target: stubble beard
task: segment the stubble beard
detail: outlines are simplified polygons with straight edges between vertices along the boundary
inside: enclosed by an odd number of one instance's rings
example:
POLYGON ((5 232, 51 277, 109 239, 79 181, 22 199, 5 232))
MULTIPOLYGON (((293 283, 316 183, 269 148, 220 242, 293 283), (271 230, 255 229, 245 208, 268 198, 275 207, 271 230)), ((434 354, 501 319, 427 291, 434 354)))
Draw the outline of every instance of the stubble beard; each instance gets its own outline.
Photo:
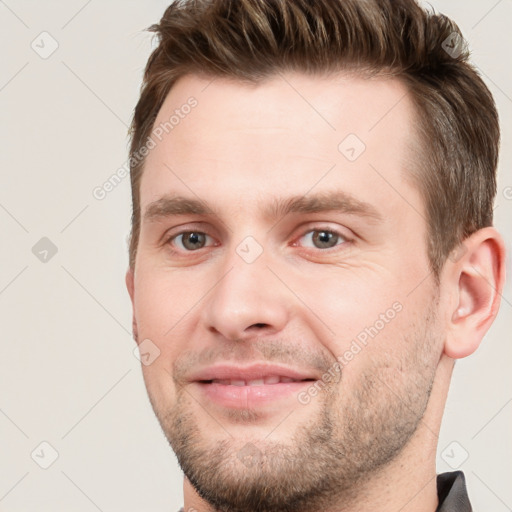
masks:
MULTIPOLYGON (((269 439, 235 439, 227 433, 221 441, 209 440, 208 433, 199 429, 195 411, 199 406, 185 389, 178 390, 176 403, 169 409, 159 407, 152 401, 154 410, 184 473, 198 494, 218 512, 309 512, 332 509, 334 503, 339 511, 357 501, 363 486, 398 456, 416 431, 423 417, 430 395, 439 358, 435 353, 435 340, 430 331, 434 319, 433 310, 429 310, 420 325, 411 326, 412 336, 401 346, 414 347, 399 360, 384 354, 368 368, 360 373, 349 389, 345 389, 343 372, 339 383, 317 396, 317 413, 296 425, 288 443, 276 442, 269 439)), ((233 414, 239 422, 259 417, 256 409, 233 414)), ((295 421, 293 411, 282 423, 295 421)), ((297 408, 312 407, 298 404, 297 408)))

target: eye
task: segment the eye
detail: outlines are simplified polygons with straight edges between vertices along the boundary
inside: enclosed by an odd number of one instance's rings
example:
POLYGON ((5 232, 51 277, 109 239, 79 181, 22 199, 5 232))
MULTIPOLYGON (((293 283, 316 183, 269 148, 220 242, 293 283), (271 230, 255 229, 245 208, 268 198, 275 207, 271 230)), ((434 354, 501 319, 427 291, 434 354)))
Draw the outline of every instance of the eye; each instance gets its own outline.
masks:
POLYGON ((329 249, 348 241, 348 239, 336 231, 325 229, 315 229, 304 234, 299 240, 303 240, 302 245, 306 247, 312 247, 318 249, 329 249))
POLYGON ((195 231, 188 232, 183 232, 170 238, 168 242, 178 246, 179 249, 184 250, 189 252, 204 248, 207 244, 207 240, 211 238, 204 233, 195 231))

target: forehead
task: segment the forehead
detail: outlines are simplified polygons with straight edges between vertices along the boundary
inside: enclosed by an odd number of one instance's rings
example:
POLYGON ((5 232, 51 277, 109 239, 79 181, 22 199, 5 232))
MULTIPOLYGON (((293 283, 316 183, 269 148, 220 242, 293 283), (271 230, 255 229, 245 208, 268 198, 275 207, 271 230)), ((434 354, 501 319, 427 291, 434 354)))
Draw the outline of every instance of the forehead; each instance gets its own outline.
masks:
POLYGON ((156 119, 152 137, 156 144, 147 157, 141 184, 141 208, 166 193, 198 195, 205 199, 221 192, 231 204, 247 203, 253 194, 261 205, 261 197, 278 191, 304 195, 311 186, 320 191, 336 186, 373 201, 388 183, 386 193, 394 204, 399 196, 392 188, 407 187, 402 176, 413 163, 414 111, 405 86, 397 78, 366 78, 345 74, 325 76, 310 76, 299 73, 278 74, 254 85, 224 78, 209 78, 190 75, 183 77, 173 86, 156 119))

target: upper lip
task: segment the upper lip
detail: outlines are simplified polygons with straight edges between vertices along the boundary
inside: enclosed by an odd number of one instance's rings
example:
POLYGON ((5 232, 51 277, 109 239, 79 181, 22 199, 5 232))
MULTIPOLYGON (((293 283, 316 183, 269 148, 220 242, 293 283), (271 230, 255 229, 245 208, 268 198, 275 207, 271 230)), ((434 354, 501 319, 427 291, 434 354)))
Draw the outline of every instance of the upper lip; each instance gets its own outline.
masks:
POLYGON ((225 380, 242 380, 247 381, 261 379, 272 376, 287 377, 296 380, 318 380, 314 373, 308 370, 302 370, 280 365, 264 363, 255 363, 244 366, 233 365, 224 363, 211 366, 192 373, 188 380, 194 382, 200 381, 225 380))

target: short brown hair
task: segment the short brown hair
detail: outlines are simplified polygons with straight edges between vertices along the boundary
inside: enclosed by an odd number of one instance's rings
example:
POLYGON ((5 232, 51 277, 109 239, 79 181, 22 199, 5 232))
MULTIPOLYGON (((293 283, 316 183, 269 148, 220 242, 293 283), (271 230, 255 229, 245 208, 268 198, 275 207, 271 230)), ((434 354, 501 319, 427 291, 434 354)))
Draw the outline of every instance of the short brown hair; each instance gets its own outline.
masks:
POLYGON ((428 227, 428 254, 432 269, 437 277, 449 253, 473 232, 492 223, 499 141, 498 117, 492 95, 475 69, 468 63, 469 53, 455 24, 446 16, 424 10, 413 0, 176 0, 166 10, 160 22, 148 29, 157 34, 159 44, 150 57, 145 70, 140 99, 135 109, 131 129, 130 161, 132 194, 132 230, 130 244, 130 266, 134 267, 140 227, 140 203, 139 192, 144 160, 134 158, 151 134, 156 117, 168 93, 177 79, 187 74, 228 77, 244 81, 257 82, 287 70, 309 73, 325 73, 348 70, 374 75, 382 74, 396 76, 406 84, 418 115, 417 131, 421 152, 417 167, 411 174, 425 201, 428 227))

